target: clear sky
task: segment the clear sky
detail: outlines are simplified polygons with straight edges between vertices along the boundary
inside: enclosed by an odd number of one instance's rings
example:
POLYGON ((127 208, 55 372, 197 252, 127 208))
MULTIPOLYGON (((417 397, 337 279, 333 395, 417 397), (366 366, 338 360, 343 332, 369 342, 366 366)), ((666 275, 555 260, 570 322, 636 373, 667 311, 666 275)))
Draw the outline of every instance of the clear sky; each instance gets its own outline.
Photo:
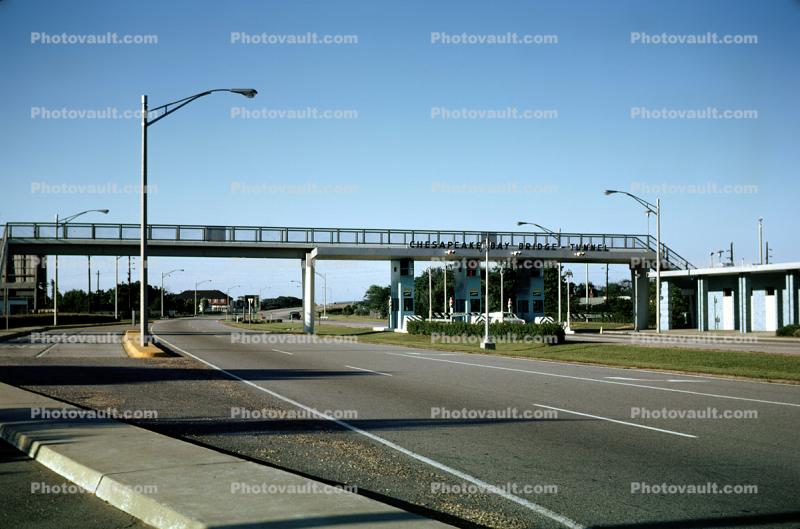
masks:
MULTIPOLYGON (((85 221, 138 222, 138 193, 124 188, 139 183, 139 124, 135 118, 87 118, 87 112, 116 109, 119 114, 138 109, 140 94, 149 94, 153 106, 216 87, 255 87, 260 94, 254 99, 219 93, 194 103, 150 128, 151 222, 166 223, 511 230, 520 218, 567 231, 642 233, 648 228, 642 208, 626 197, 601 194, 608 187, 634 192, 649 201, 662 198, 664 242, 697 265, 708 264, 709 252, 736 244, 736 261, 757 258, 757 217, 762 216, 775 261, 800 261, 797 230, 800 93, 800 2, 795 0, 543 1, 200 1, 138 2, 0 0, 0 118, 0 222, 46 220, 91 208, 110 208, 109 216, 84 216, 85 221), (557 41, 544 44, 443 44, 442 37, 478 39, 510 32, 532 37, 555 36, 557 41), (679 39, 711 32, 735 37, 756 36, 757 42, 742 44, 656 44, 652 38, 679 39), (309 32, 352 41, 344 44, 256 43, 257 39, 285 39, 309 32), (74 40, 109 32, 122 37, 156 36, 156 43, 88 44, 74 40), (533 119, 486 119, 485 113, 510 107, 533 111, 533 119), (289 119, 284 113, 309 108, 341 115, 328 119, 289 119), (738 119, 688 119, 685 112, 710 107, 738 119), (117 186, 118 192, 66 192, 61 185, 117 186), (464 109, 475 118, 455 119, 464 109)), ((166 269, 187 269, 170 279, 169 289, 181 290, 211 276, 221 290, 238 283, 251 292, 269 285, 264 295, 300 293, 288 280, 300 277, 297 262, 152 259, 152 282, 166 269)), ((388 264, 322 263, 335 299, 356 299, 370 283, 389 283, 388 264)), ((85 287, 85 259, 65 258, 62 287, 85 287)), ((104 289, 112 286, 113 258, 96 257, 104 289)))

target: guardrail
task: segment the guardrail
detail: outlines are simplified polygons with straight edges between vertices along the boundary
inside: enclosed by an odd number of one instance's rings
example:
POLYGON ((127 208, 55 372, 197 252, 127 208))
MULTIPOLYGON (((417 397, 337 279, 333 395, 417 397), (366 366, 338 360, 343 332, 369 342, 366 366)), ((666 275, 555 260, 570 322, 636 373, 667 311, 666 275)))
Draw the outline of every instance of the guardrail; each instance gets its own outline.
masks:
MULTIPOLYGON (((487 231, 425 230, 289 227, 182 225, 150 224, 148 228, 148 239, 154 241, 253 243, 269 243, 274 244, 289 243, 315 245, 408 245, 412 242, 419 243, 479 243, 485 238, 487 231)), ((15 223, 6 223, 5 236, 9 238, 79 240, 139 240, 141 227, 137 224, 75 223, 57 225, 53 223, 15 223)), ((610 249, 638 249, 655 251, 656 241, 652 236, 624 234, 607 234, 563 233, 558 236, 543 232, 488 232, 495 237, 496 242, 516 247, 520 244, 543 247, 548 244, 581 249, 586 245, 604 246, 610 249)), ((694 268, 690 263, 662 243, 662 258, 674 268, 694 268)))

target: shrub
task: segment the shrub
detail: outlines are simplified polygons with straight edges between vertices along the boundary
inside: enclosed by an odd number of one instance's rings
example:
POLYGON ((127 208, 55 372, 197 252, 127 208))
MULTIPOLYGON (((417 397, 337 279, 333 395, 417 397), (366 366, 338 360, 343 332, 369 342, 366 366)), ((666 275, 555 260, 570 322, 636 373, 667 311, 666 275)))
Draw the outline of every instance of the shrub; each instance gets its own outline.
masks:
MULTIPOLYGON (((556 323, 547 323, 539 324, 531 323, 521 324, 505 322, 490 324, 490 335, 508 337, 515 340, 533 339, 537 337, 556 336, 556 343, 563 343, 565 334, 562 327, 556 323)), ((448 336, 484 336, 484 324, 474 324, 462 322, 442 322, 410 321, 407 327, 408 333, 413 334, 428 335, 437 334, 448 336)))
POLYGON ((776 332, 776 336, 793 337, 800 337, 800 325, 795 324, 791 324, 778 328, 776 332))

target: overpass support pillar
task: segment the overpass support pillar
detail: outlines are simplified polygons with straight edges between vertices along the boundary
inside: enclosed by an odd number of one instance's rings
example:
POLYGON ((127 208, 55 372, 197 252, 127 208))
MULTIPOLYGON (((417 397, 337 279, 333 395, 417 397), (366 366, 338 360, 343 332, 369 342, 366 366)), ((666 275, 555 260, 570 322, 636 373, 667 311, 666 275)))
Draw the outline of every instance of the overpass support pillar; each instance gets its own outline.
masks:
POLYGON ((661 279, 661 299, 657 301, 660 305, 660 320, 661 318, 660 326, 662 330, 670 330, 671 326, 671 310, 670 287, 669 281, 661 279))
POLYGON ((414 261, 410 259, 391 260, 391 280, 390 285, 391 307, 389 318, 389 328, 396 330, 405 330, 407 316, 414 316, 414 261))
POLYGON ((741 333, 752 332, 752 281, 750 276, 742 274, 738 279, 739 311, 738 324, 738 328, 741 333))
POLYGON ((631 269, 632 279, 633 291, 634 331, 646 330, 648 328, 649 310, 649 280, 647 276, 647 269, 631 269))
POLYGON ((315 304, 314 291, 315 269, 314 261, 310 254, 307 254, 303 264, 303 279, 302 283, 303 291, 303 325, 305 334, 314 334, 314 318, 315 304))

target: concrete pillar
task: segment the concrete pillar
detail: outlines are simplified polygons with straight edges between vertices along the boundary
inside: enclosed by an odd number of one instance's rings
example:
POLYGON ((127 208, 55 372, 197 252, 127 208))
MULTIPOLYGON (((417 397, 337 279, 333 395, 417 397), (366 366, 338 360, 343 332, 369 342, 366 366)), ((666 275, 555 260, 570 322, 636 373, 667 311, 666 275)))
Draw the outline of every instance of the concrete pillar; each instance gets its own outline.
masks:
POLYGON ((705 331, 709 330, 708 296, 708 280, 703 278, 697 278, 697 292, 696 296, 697 308, 697 323, 699 331, 705 331))
POLYGON ((796 324, 798 323, 797 314, 797 284, 794 272, 787 272, 785 276, 785 286, 782 307, 782 325, 796 324))
POLYGON ((414 261, 410 259, 391 260, 391 279, 390 284, 392 303, 392 313, 390 316, 390 328, 395 329, 405 329, 405 318, 414 314, 414 261))
POLYGON ((670 286, 669 281, 662 279, 661 282, 661 298, 658 302, 660 303, 660 325, 662 330, 669 330, 671 327, 671 311, 670 286))
POLYGON ((303 314, 304 332, 310 334, 314 334, 314 312, 315 306, 314 299, 314 287, 315 273, 314 261, 308 254, 304 260, 303 281, 303 314))
POLYGON ((632 282, 634 294, 633 304, 634 316, 634 331, 646 330, 648 328, 649 306, 649 282, 646 269, 632 269, 632 282))
POLYGON ((752 329, 751 325, 752 303, 752 281, 749 275, 741 275, 738 279, 738 299, 739 303, 738 312, 738 330, 743 333, 750 332, 752 329))
POLYGON ((481 260, 462 260, 454 270, 454 295, 455 303, 454 312, 481 312, 481 306, 482 290, 481 287, 481 260))

